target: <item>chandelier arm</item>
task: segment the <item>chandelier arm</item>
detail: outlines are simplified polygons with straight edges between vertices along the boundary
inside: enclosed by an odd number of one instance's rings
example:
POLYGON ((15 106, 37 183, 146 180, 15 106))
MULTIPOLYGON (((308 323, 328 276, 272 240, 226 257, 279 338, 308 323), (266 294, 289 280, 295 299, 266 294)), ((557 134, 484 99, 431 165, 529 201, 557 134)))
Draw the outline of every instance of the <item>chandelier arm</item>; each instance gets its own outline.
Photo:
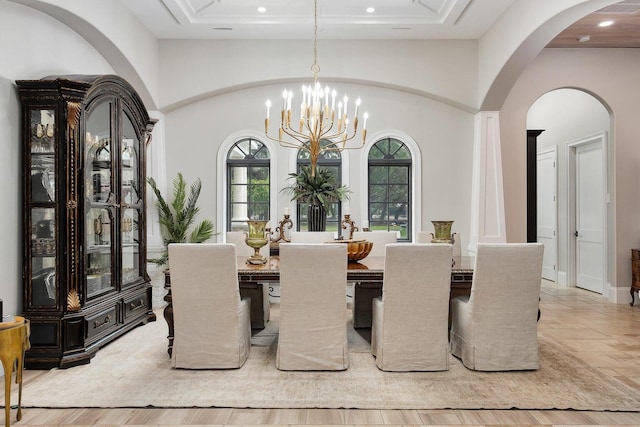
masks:
POLYGON ((358 133, 354 133, 349 136, 349 135, 345 129, 344 131, 336 133, 335 134, 326 136, 326 139, 331 141, 331 143, 326 145, 334 145, 336 146, 346 141, 348 141, 354 138, 357 134, 358 133))
POLYGON ((298 132, 290 127, 286 126, 282 126, 281 128, 284 134, 285 134, 299 142, 301 144, 305 145, 305 143, 308 138, 306 134, 298 132))
MULTIPOLYGON (((334 128, 334 124, 335 124, 334 120, 329 121, 331 122, 326 126, 323 126, 320 133, 320 139, 325 139, 330 138, 332 137, 327 137, 327 134, 334 128)), ((338 135, 342 133, 339 133, 335 135, 338 135)))
POLYGON ((265 135, 268 139, 278 143, 282 146, 286 148, 298 148, 296 149, 304 148, 304 143, 300 141, 294 142, 278 139, 280 138, 275 138, 271 136, 267 133, 265 133, 265 135))
MULTIPOLYGON (((362 149, 365 144, 364 140, 360 145, 356 146, 332 147, 328 147, 326 146, 322 148, 319 152, 319 154, 326 152, 339 152, 343 151, 348 150, 362 149)), ((350 140, 345 140, 348 141, 350 140)))

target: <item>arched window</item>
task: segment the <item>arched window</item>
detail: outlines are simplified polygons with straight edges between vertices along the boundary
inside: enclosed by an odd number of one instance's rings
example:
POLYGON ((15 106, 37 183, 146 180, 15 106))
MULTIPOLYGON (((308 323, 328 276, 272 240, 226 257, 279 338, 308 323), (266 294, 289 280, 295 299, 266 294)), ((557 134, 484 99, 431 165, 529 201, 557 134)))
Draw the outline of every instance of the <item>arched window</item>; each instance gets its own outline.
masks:
POLYGON ((394 138, 384 138, 375 143, 370 149, 368 157, 368 218, 371 230, 378 230, 399 231, 399 240, 410 241, 412 233, 411 226, 412 221, 411 214, 412 210, 411 203, 411 174, 412 160, 410 151, 402 141, 394 138))
POLYGON ((234 231, 247 230, 246 220, 251 219, 270 219, 270 154, 268 148, 260 141, 250 138, 246 138, 237 142, 229 149, 227 157, 227 230, 234 231))
MULTIPOLYGON (((338 185, 342 185, 342 176, 341 172, 342 158, 340 152, 334 151, 328 151, 320 154, 316 164, 318 168, 328 169, 334 172, 338 185)), ((327 218, 327 222, 326 231, 332 231, 337 232, 340 224, 342 206, 340 202, 336 202, 326 206, 327 218)), ((297 203, 297 220, 296 229, 299 231, 308 231, 307 203, 297 203)), ((297 157, 297 165, 296 170, 299 172, 302 166, 310 166, 310 154, 305 150, 299 150, 297 157)))

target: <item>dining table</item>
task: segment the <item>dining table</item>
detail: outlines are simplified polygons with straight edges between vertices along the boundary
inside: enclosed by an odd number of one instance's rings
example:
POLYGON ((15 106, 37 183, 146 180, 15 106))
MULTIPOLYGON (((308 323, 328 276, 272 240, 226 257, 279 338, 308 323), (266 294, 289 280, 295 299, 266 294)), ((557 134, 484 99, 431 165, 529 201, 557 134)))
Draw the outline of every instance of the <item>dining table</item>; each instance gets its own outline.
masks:
MULTIPOLYGON (((243 256, 237 257, 238 280, 240 296, 246 298, 251 298, 251 329, 263 329, 268 321, 268 314, 264 311, 269 305, 264 287, 280 281, 280 261, 279 256, 268 256, 265 264, 251 264, 247 261, 249 257, 243 256)), ((347 283, 353 283, 352 307, 353 311, 353 323, 355 328, 365 328, 371 326, 371 305, 372 299, 382 294, 382 287, 384 276, 384 256, 368 256, 356 262, 348 262, 347 275, 347 283)), ((474 257, 466 256, 457 256, 452 258, 451 283, 450 299, 462 295, 469 295, 473 276, 474 257)), ((170 271, 165 269, 165 288, 167 292, 164 299, 167 303, 164 309, 164 317, 168 325, 168 354, 172 352, 174 334, 170 271)), ((317 265, 309 266, 309 271, 311 275, 314 268, 325 268, 320 259, 317 265)))

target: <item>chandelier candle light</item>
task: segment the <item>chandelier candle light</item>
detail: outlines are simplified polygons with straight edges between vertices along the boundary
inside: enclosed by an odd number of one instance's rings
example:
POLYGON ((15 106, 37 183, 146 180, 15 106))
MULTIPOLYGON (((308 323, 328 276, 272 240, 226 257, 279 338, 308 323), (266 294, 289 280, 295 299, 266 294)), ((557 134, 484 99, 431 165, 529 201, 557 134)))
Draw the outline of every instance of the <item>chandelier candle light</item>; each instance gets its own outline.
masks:
POLYGON ((358 149, 364 146, 366 138, 367 113, 363 113, 362 139, 360 144, 350 145, 346 143, 355 138, 358 132, 360 97, 354 102, 353 117, 348 115, 349 100, 346 94, 341 100, 337 98, 337 92, 327 86, 323 88, 318 79, 318 75, 320 68, 317 62, 317 0, 314 0, 314 62, 311 68, 314 78, 313 85, 302 85, 302 101, 300 105, 299 121, 294 118, 292 109, 293 91, 285 89, 282 94, 283 98, 279 129, 277 138, 269 136, 269 119, 271 103, 268 99, 266 103, 265 134, 268 138, 279 143, 282 147, 306 150, 310 155, 311 173, 314 177, 318 156, 326 151, 341 151, 347 149, 358 149), (336 112, 336 99, 338 101, 336 112))

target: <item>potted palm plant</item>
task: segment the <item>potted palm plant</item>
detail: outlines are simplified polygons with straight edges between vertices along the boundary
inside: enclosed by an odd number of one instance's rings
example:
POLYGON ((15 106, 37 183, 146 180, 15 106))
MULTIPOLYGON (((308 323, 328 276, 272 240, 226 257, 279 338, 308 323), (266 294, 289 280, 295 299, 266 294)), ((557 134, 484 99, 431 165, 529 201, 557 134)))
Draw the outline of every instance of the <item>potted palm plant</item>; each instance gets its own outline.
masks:
POLYGON ((349 199, 350 191, 346 185, 338 185, 334 172, 329 169, 323 168, 317 168, 314 176, 310 166, 303 166, 298 173, 290 173, 288 178, 294 182, 289 186, 285 187, 282 191, 290 194, 292 201, 308 204, 308 215, 309 231, 326 231, 327 208, 329 204, 342 201, 349 199))
POLYGON ((148 261, 159 266, 167 265, 168 259, 167 245, 171 243, 181 243, 185 242, 196 243, 202 243, 215 235, 213 222, 205 218, 189 232, 189 229, 193 223, 196 215, 199 211, 197 204, 201 189, 201 182, 198 177, 191 185, 187 195, 187 184, 180 172, 172 182, 173 188, 172 200, 169 204, 162 195, 155 181, 151 176, 147 180, 157 199, 156 205, 159 213, 159 222, 164 244, 164 251, 160 257, 147 259, 148 261))

